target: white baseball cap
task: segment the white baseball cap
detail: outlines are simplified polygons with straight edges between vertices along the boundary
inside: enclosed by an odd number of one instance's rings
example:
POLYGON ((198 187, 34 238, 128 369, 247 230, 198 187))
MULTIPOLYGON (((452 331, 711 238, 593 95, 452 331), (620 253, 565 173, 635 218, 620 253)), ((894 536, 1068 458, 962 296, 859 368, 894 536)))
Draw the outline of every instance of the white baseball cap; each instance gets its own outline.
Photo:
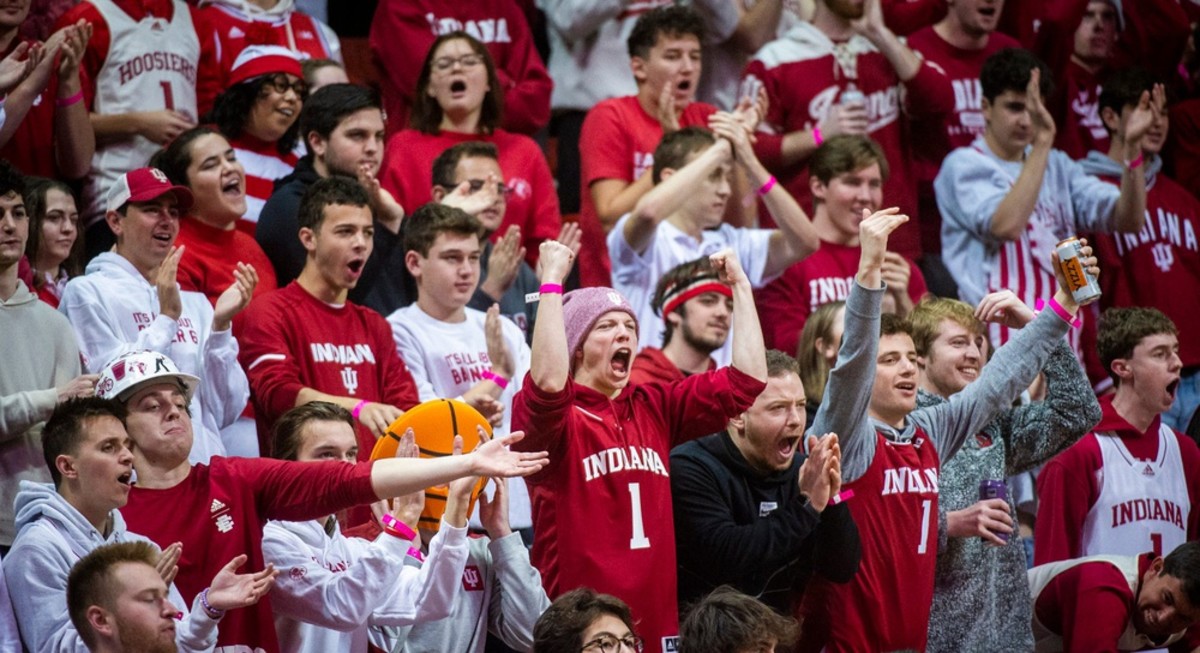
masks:
POLYGON ((184 393, 186 399, 189 403, 201 379, 193 375, 180 372, 174 362, 165 355, 146 350, 125 353, 106 364, 101 372, 97 387, 97 397, 108 399, 115 399, 122 402, 128 401, 135 391, 152 383, 175 382, 180 386, 184 393))

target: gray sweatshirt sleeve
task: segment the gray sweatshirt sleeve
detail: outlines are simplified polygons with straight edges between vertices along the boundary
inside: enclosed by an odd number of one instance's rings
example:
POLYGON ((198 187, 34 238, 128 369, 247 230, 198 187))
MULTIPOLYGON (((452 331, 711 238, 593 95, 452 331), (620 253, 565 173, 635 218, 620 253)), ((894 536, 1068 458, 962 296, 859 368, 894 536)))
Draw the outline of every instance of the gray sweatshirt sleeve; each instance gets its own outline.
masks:
POLYGON ((1031 324, 1017 332, 1009 342, 997 350, 993 359, 985 366, 979 379, 951 398, 948 402, 916 410, 909 417, 933 440, 942 463, 953 457, 967 437, 978 433, 1000 412, 1008 408, 1013 400, 1031 383, 1043 366, 1051 351, 1067 332, 1068 324, 1052 311, 1042 312, 1031 324))
POLYGON ((875 454, 876 438, 867 413, 875 374, 880 328, 881 303, 887 288, 867 289, 855 281, 846 302, 843 339, 835 367, 830 373, 822 401, 809 432, 818 435, 832 432, 838 434, 842 453, 842 475, 844 483, 854 481, 866 472, 875 454))
POLYGON ((543 587, 540 572, 530 564, 529 556, 519 533, 514 532, 508 536, 489 542, 488 549, 492 559, 491 570, 497 582, 491 583, 491 596, 489 612, 489 630, 511 648, 523 652, 531 651, 533 644, 533 628, 538 619, 549 606, 550 601, 543 587))
POLYGON ((1034 469, 1073 444, 1100 421, 1102 414, 1099 404, 1079 362, 1067 343, 1061 340, 1052 351, 1043 371, 1047 384, 1046 400, 1016 408, 1001 416, 998 421, 1001 427, 999 435, 1006 443, 1006 476, 1012 476, 1034 469))

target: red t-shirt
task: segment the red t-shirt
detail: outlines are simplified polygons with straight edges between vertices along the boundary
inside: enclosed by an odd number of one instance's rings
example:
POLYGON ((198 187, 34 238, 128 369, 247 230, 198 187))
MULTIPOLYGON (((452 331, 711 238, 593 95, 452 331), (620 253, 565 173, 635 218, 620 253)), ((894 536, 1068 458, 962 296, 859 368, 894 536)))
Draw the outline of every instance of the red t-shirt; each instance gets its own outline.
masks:
POLYGON ((853 489, 854 495, 847 503, 859 530, 863 549, 861 566, 851 583, 837 584, 816 573, 806 587, 798 615, 804 625, 798 650, 807 652, 923 651, 926 644, 938 547, 938 475, 940 463, 934 444, 919 427, 910 443, 892 443, 878 433, 875 456, 863 477, 842 486, 844 491, 853 489))
MULTIPOLYGON (((601 225, 589 190, 592 183, 605 179, 618 179, 631 184, 653 167, 653 155, 663 136, 662 128, 657 118, 647 113, 634 95, 602 101, 589 111, 582 126, 579 141, 581 164, 581 207, 579 221, 582 232, 582 247, 578 260, 581 286, 612 286, 611 269, 605 235, 606 231, 601 225)), ((679 118, 680 127, 698 126, 707 127, 708 117, 717 110, 715 106, 694 101, 685 108, 679 118)))
MULTIPOLYGON (((186 479, 169 489, 147 489, 134 486, 121 513, 130 531, 147 537, 163 548, 177 541, 183 545, 175 583, 187 605, 210 584, 216 573, 237 555, 247 554, 248 560, 238 573, 256 572, 266 568, 261 550, 262 528, 268 519, 303 521, 324 517, 346 508, 376 501, 370 480, 371 463, 352 465, 337 462, 299 463, 273 460, 213 457, 207 465, 194 465, 186 479)), ((219 623, 217 649, 279 652, 269 594, 252 607, 229 611, 219 623)))
POLYGON ((535 141, 527 136, 498 129, 492 134, 466 134, 443 131, 437 134, 426 134, 413 129, 405 129, 388 140, 379 181, 409 213, 432 200, 432 163, 444 150, 463 142, 478 141, 495 143, 505 184, 513 190, 507 201, 505 216, 493 239, 500 237, 511 224, 520 227, 527 260, 532 267, 536 265, 540 243, 545 240, 557 238, 562 224, 554 178, 541 149, 535 141))
POLYGON ((177 278, 182 289, 202 292, 214 305, 221 294, 236 281, 233 274, 236 263, 241 262, 252 265, 257 273, 259 280, 254 292, 255 299, 277 289, 277 284, 274 269, 263 250, 253 238, 238 230, 222 230, 203 223, 191 216, 181 220, 177 244, 187 247, 179 263, 177 278))
POLYGON ((437 36, 458 30, 465 31, 486 46, 494 62, 504 105, 503 128, 517 133, 534 134, 549 122, 551 95, 553 84, 538 53, 525 17, 517 2, 510 0, 483 0, 472 2, 446 2, 442 0, 384 0, 378 3, 371 25, 370 45, 378 66, 389 134, 409 126, 409 112, 423 62, 437 36))
MULTIPOLYGON (((755 300, 760 316, 766 346, 793 355, 797 354, 800 335, 808 316, 820 306, 833 301, 844 301, 848 296, 858 269, 861 252, 861 246, 849 246, 821 241, 820 248, 806 259, 794 264, 775 280, 755 292, 755 300)), ((909 259, 910 275, 908 294, 915 305, 928 291, 923 275, 909 259)))
MULTIPOLYGON (((770 106, 754 147, 762 163, 772 171, 806 211, 813 206, 806 162, 785 166, 782 157, 782 140, 787 133, 812 129, 825 117, 850 81, 834 55, 835 44, 811 24, 802 23, 758 52, 747 68, 746 75, 761 79, 770 99, 770 106)), ((883 55, 861 37, 855 37, 843 45, 853 52, 857 78, 854 83, 865 96, 869 119, 868 135, 879 143, 886 155, 890 173, 883 186, 884 206, 899 206, 902 212, 914 218, 918 216, 916 177, 909 160, 913 147, 908 124, 909 117, 944 116, 954 108, 953 92, 947 78, 930 64, 923 64, 914 78, 902 85, 893 67, 883 55)), ((914 259, 921 255, 919 220, 913 219, 898 229, 888 241, 892 249, 914 259)), ((766 214, 759 216, 764 226, 774 226, 766 214)))
POLYGON ((524 451, 549 451, 550 466, 528 478, 536 532, 532 559, 551 598, 583 585, 620 597, 630 605, 649 653, 673 651, 664 640, 678 636, 676 557, 668 460, 671 446, 723 429, 727 420, 749 407, 765 385, 731 366, 669 384, 628 385, 615 400, 569 380, 562 391, 552 394, 539 389, 529 375, 513 403, 512 430, 525 430, 526 438, 512 447, 524 451))
MULTIPOLYGON (((57 66, 51 72, 46 86, 34 100, 29 110, 7 143, 0 147, 0 157, 8 161, 26 176, 40 176, 50 178, 61 178, 56 165, 55 146, 55 122, 58 82, 57 66)), ((7 57, 19 44, 22 39, 16 38, 0 56, 7 57)))
MULTIPOLYGON (((269 453, 270 428, 281 415, 294 406, 297 395, 304 386, 335 396, 348 396, 391 405, 406 411, 420 402, 416 386, 396 348, 389 325, 377 312, 348 302, 340 307, 333 307, 313 297, 295 281, 283 288, 255 299, 245 311, 243 319, 234 326, 240 348, 239 361, 246 370, 258 424, 261 450, 269 453)), ((368 460, 376 439, 365 427, 359 426, 359 460, 368 460)))
MULTIPOLYGON (((1080 557, 1085 520, 1089 511, 1099 497, 1103 459, 1096 432, 1115 432, 1130 454, 1140 460, 1152 461, 1158 458, 1160 418, 1156 417, 1144 433, 1139 432, 1116 412, 1111 394, 1099 399, 1104 416, 1092 432, 1048 462, 1037 475, 1038 510, 1035 532, 1036 543, 1034 563, 1038 565, 1080 557)), ((1200 498, 1200 449, 1192 439, 1174 432, 1178 442, 1188 489, 1187 503, 1194 506, 1200 498)), ((1200 510, 1191 509, 1186 526, 1189 541, 1200 537, 1200 510)))
MULTIPOLYGON (((669 383, 681 380, 687 376, 665 354, 661 349, 650 347, 645 347, 638 352, 630 372, 630 384, 640 384, 656 382, 663 383, 669 383)), ((716 369, 716 362, 710 356, 708 370, 716 369)))

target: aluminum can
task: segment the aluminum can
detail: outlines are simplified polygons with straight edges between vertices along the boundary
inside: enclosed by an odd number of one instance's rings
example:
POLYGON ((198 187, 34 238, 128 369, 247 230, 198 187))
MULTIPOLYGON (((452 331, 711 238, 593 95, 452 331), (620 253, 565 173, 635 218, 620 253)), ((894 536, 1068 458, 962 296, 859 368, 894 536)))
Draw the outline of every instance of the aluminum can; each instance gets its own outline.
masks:
POLYGON ((847 86, 841 93, 839 101, 841 105, 858 104, 865 104, 865 95, 859 90, 855 84, 851 82, 847 86))
MULTIPOLYGON (((992 499, 1002 499, 1007 500, 1007 486, 1005 480, 991 480, 985 479, 980 482, 979 489, 979 497, 980 501, 992 499)), ((1009 535, 1002 533, 994 533, 1005 542, 1009 542, 1009 535)))
POLYGON ((1056 247, 1059 259, 1060 268, 1066 278, 1068 287, 1077 303, 1082 305, 1101 296, 1101 290, 1095 277, 1083 267, 1081 254, 1082 242, 1076 237, 1070 237, 1060 242, 1056 247))

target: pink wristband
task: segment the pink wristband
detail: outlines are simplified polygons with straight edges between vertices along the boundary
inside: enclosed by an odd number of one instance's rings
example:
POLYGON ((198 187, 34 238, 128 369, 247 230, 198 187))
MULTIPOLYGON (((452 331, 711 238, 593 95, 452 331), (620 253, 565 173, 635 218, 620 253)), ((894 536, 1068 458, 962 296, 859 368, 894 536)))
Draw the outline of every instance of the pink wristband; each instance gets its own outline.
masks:
POLYGON ((61 108, 69 106, 79 102, 83 99, 84 95, 82 89, 79 92, 67 98, 60 98, 56 100, 56 107, 61 108))
POLYGON ((416 539, 416 533, 408 526, 390 514, 384 514, 380 520, 384 531, 391 535, 407 540, 411 541, 416 539))
POLYGON ((1124 162, 1127 169, 1131 171, 1136 169, 1141 166, 1144 162, 1144 153, 1139 152, 1138 156, 1134 160, 1124 162))
POLYGON ((758 196, 765 196, 773 189, 777 182, 776 178, 773 174, 757 191, 758 196))
POLYGON ((507 388, 509 382, 503 377, 494 373, 489 370, 485 370, 481 373, 481 377, 486 380, 490 380, 503 390, 507 388))
POLYGON ((1035 308, 1039 311, 1043 310, 1047 306, 1057 315, 1071 327, 1077 329, 1081 327, 1082 323, 1081 316, 1077 315, 1072 317, 1068 311, 1058 303, 1054 297, 1051 297, 1049 302, 1039 299, 1036 303, 1035 308))
POLYGON ((854 497, 854 492, 852 489, 848 489, 841 492, 830 500, 830 504, 836 505, 846 501, 854 497))
POLYGON ((543 294, 563 294, 563 288, 561 284, 547 283, 543 283, 540 287, 539 292, 543 294))
POLYGON ((818 146, 822 145, 824 140, 819 126, 813 126, 812 133, 814 144, 818 146))
POLYGON ((419 562, 424 562, 425 558, 419 549, 415 547, 410 547, 407 553, 407 556, 411 557, 419 562))
POLYGON ((370 402, 364 399, 357 403, 351 412, 353 418, 357 421, 359 421, 361 412, 364 406, 370 402))

